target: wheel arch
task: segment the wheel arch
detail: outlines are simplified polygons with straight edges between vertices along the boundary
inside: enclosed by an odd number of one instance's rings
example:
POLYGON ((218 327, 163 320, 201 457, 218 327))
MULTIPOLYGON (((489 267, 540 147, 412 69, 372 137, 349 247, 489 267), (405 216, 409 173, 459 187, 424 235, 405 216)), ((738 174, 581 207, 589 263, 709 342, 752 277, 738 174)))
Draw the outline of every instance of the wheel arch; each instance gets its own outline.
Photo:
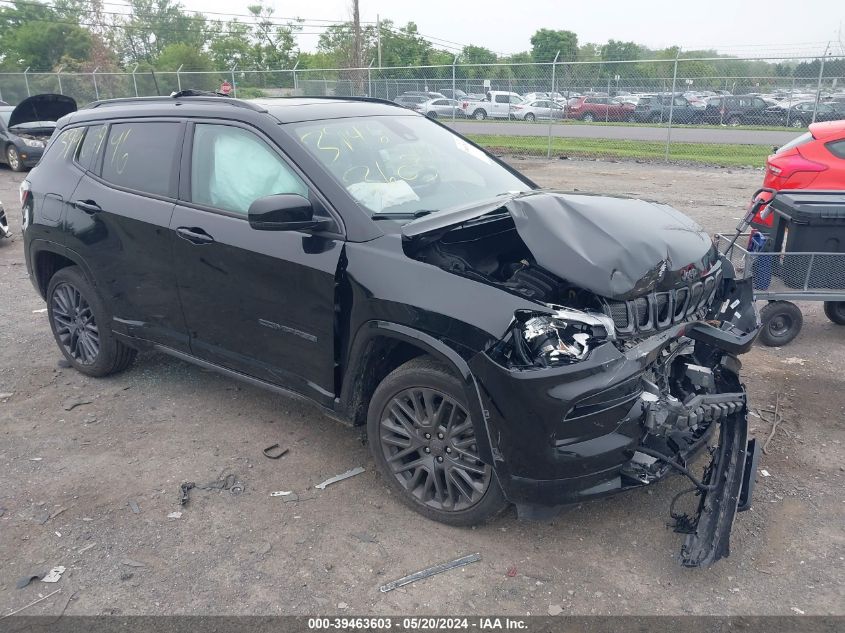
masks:
POLYGON ((344 373, 344 379, 341 391, 341 402, 347 418, 356 426, 365 424, 369 402, 375 389, 389 373, 409 360, 421 356, 428 356, 443 363, 460 382, 463 388, 478 443, 479 454, 484 462, 494 464, 488 431, 475 380, 467 362, 452 348, 442 341, 426 333, 401 324, 379 320, 373 320, 365 323, 359 328, 352 343, 348 357, 350 361, 344 373))
POLYGON ((56 243, 39 239, 32 242, 29 249, 29 255, 33 281, 42 298, 46 298, 46 292, 51 278, 58 270, 70 266, 79 266, 89 281, 96 287, 97 283, 88 266, 79 254, 56 243))

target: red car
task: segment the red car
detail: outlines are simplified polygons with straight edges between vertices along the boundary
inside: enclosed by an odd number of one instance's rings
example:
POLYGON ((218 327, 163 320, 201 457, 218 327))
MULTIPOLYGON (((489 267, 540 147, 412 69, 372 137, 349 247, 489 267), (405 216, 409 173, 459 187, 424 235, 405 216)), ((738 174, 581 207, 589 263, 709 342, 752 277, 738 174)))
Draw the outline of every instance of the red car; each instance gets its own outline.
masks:
MULTIPOLYGON (((811 124, 807 132, 781 147, 767 159, 764 186, 777 190, 803 189, 828 190, 845 190, 845 120, 811 124)), ((758 213, 753 222, 757 225, 772 226, 773 214, 761 220, 758 213)))
POLYGON ((597 96, 585 96, 572 99, 567 107, 569 118, 582 120, 587 122, 600 121, 632 121, 635 106, 631 103, 624 103, 614 98, 597 96))

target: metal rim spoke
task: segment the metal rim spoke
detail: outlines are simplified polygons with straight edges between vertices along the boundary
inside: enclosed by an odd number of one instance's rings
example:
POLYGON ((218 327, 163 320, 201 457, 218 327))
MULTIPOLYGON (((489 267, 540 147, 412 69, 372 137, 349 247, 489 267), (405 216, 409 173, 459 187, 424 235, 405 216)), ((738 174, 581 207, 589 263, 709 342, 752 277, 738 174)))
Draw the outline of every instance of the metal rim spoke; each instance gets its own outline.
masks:
POLYGON ((431 388, 415 387, 398 392, 385 406, 381 419, 379 437, 383 454, 394 476, 413 499, 422 504, 443 511, 463 511, 478 503, 484 495, 490 483, 492 468, 481 461, 477 453, 473 425, 466 410, 454 399, 446 394, 431 388))
POLYGON ((93 364, 98 357, 100 348, 99 330, 91 307, 80 291, 69 283, 62 283, 55 288, 51 300, 51 316, 56 334, 62 346, 71 358, 83 365, 93 364))

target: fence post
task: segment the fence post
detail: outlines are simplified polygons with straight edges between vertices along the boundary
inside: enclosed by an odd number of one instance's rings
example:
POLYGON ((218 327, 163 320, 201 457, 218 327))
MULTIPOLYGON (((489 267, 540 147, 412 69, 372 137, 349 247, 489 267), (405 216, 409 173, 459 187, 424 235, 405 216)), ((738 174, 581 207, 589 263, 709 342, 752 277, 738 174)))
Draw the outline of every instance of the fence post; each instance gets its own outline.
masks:
POLYGON ((816 119, 818 106, 820 101, 820 95, 823 78, 823 75, 826 57, 828 56, 830 47, 830 42, 828 42, 821 59, 817 85, 817 89, 812 118, 812 123, 815 123, 816 119))
MULTIPOLYGON (((455 55, 453 59, 452 70, 452 100, 457 101, 455 92, 456 88, 456 66, 459 56, 455 55)), ((452 106, 452 121, 454 125, 456 115, 456 106, 452 106)))
POLYGON ((99 66, 92 71, 92 78, 95 91, 95 94, 96 100, 99 100, 99 94, 97 82, 96 78, 96 74, 99 69, 99 66))
POLYGON ((298 95, 297 71, 297 69, 300 61, 298 57, 292 71, 294 96, 298 95))
POLYGON ((792 103, 794 95, 795 89, 796 79, 794 75, 794 68, 793 71, 792 86, 789 98, 787 112, 786 123, 786 127, 789 127, 789 123, 791 112, 792 103))
POLYGON ((25 70, 24 72, 24 76, 27 94, 27 97, 31 96, 30 89, 28 81, 28 73, 30 69, 29 65, 25 70))
POLYGON ((237 67, 237 63, 236 62, 230 70, 232 81, 232 85, 233 97, 237 99, 237 86, 235 80, 235 71, 237 67))
POLYGON ((59 94, 63 94, 63 90, 61 80, 61 73, 64 67, 65 66, 60 66, 56 72, 58 82, 59 94))
POLYGON ((180 73, 182 69, 184 64, 180 64, 180 65, 176 72, 177 78, 177 83, 178 91, 180 92, 182 91, 180 73))
MULTIPOLYGON (((551 159, 552 137, 553 111, 550 107, 548 128, 547 151, 547 159, 551 159)), ((558 50, 552 63, 551 92, 551 101, 554 102, 553 96, 555 91, 555 69, 559 56, 560 51, 558 50)))
POLYGON ((373 58, 370 63, 367 70, 368 82, 368 91, 367 95, 370 99, 372 96, 372 82, 371 71, 372 67, 375 62, 375 58, 373 58))
POLYGON ((681 50, 682 49, 678 48, 674 62, 672 85, 670 100, 670 105, 665 154, 665 159, 668 163, 670 151, 671 135, 673 118, 674 102, 674 98, 676 87, 678 64, 678 60, 681 50))
POLYGON ((139 64, 137 63, 136 63, 133 68, 132 73, 132 77, 135 95, 136 99, 139 96, 138 91, 136 76, 136 72, 139 64))

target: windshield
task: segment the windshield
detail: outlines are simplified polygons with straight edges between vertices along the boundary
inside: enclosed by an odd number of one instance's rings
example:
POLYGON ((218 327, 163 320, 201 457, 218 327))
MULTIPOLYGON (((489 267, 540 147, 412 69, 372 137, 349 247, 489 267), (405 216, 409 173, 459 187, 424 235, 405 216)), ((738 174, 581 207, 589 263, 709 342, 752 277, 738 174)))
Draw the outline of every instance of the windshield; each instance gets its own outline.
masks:
POLYGON ((528 185, 477 148, 447 130, 424 118, 415 116, 380 116, 365 118, 352 118, 302 123, 294 127, 295 133, 304 145, 346 189, 357 202, 376 216, 381 215, 413 216, 483 202, 505 193, 531 190, 528 185))

